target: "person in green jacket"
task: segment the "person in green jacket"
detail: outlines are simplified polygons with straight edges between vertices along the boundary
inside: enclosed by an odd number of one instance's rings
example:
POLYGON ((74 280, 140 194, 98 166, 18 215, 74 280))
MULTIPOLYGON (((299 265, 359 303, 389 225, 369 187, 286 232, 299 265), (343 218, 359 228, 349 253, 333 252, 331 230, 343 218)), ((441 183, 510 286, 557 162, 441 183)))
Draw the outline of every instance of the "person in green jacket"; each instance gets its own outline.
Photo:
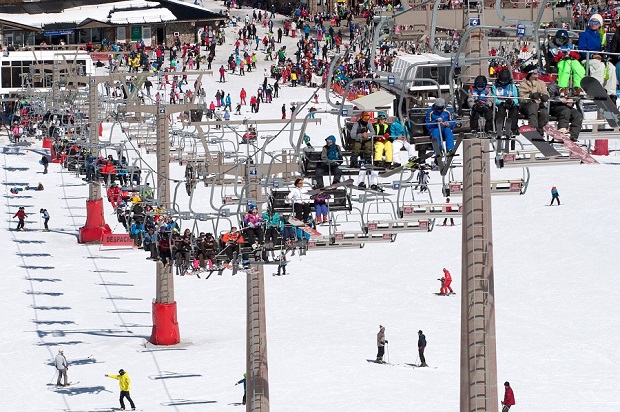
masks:
POLYGON ((127 398, 131 406, 132 410, 135 410, 136 408, 134 403, 130 396, 130 379, 127 373, 121 368, 118 375, 110 375, 106 374, 105 376, 113 379, 117 379, 119 381, 120 391, 120 396, 119 400, 120 402, 121 410, 125 410, 124 398, 127 398))

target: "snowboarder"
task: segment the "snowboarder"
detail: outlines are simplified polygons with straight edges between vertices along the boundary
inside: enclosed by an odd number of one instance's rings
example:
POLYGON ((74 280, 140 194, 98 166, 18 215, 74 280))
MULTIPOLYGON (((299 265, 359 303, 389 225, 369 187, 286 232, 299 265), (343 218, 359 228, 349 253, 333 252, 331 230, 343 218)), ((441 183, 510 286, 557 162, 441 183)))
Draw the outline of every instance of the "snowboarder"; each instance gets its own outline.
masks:
POLYGON ((43 164, 44 169, 43 174, 47 174, 48 167, 49 161, 48 157, 45 155, 43 155, 41 161, 42 166, 43 164))
POLYGON ((420 360, 421 362, 420 367, 425 367, 429 366, 426 363, 424 353, 425 348, 427 344, 425 336, 422 330, 419 330, 418 333, 419 336, 418 341, 418 349, 420 360))
POLYGON ((119 400, 120 402, 121 410, 125 410, 125 405, 123 399, 126 398, 130 403, 132 410, 135 410, 136 408, 134 403, 130 396, 130 379, 127 373, 121 368, 118 375, 110 375, 106 374, 105 376, 113 379, 117 379, 119 381, 120 391, 120 396, 119 400))
POLYGON ((13 217, 13 218, 17 217, 18 219, 18 224, 16 230, 19 231, 23 231, 24 229, 25 218, 29 217, 28 216, 25 212, 24 207, 19 207, 18 211, 13 217))
POLYGON ((505 392, 504 399, 501 403, 503 405, 502 410, 502 412, 507 412, 509 411, 511 406, 515 405, 515 400, 513 391, 508 381, 507 380, 504 384, 505 388, 505 392))
POLYGON ((385 344, 388 344, 388 342, 385 338, 385 327, 381 325, 380 324, 380 329, 377 335, 377 342, 378 350, 377 357, 375 362, 378 363, 385 363, 383 360, 384 352, 385 348, 385 344))
POLYGON ((246 403, 246 379, 247 375, 245 372, 243 375, 243 379, 239 380, 235 385, 243 384, 244 388, 244 392, 242 400, 242 404, 245 405, 246 403))
POLYGON ((551 190, 552 198, 550 205, 551 206, 553 205, 555 200, 557 200, 558 205, 560 205, 559 193, 556 187, 557 186, 552 186, 551 190))
POLYGON ((43 209, 40 209, 41 216, 44 220, 44 231, 49 232, 48 224, 50 217, 50 216, 47 210, 42 208, 43 209))
POLYGON ((67 374, 68 364, 66 358, 65 358, 63 349, 59 349, 57 354, 55 358, 55 366, 58 373, 58 377, 56 386, 60 387, 61 386, 69 386, 67 374), (61 384, 61 378, 64 378, 64 384, 61 384))

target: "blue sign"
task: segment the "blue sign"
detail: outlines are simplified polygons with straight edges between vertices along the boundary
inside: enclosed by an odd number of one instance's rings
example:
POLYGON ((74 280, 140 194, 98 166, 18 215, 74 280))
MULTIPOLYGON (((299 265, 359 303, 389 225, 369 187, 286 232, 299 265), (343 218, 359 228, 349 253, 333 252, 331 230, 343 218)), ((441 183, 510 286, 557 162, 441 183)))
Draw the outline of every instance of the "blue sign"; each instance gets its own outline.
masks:
POLYGON ((479 26, 481 22, 480 23, 480 18, 469 18, 469 26, 479 26))
POLYGON ((71 29, 65 29, 63 30, 56 30, 44 31, 44 36, 50 36, 69 35, 73 35, 75 31, 71 29))
POLYGON ((344 117, 348 116, 348 109, 344 108, 342 110, 342 116, 344 117))
POLYGON ((520 37, 524 37, 525 35, 525 25, 521 24, 518 24, 517 27, 517 36, 520 37))
POLYGON ((393 86, 395 83, 395 79, 394 75, 389 75, 388 78, 388 85, 393 86))

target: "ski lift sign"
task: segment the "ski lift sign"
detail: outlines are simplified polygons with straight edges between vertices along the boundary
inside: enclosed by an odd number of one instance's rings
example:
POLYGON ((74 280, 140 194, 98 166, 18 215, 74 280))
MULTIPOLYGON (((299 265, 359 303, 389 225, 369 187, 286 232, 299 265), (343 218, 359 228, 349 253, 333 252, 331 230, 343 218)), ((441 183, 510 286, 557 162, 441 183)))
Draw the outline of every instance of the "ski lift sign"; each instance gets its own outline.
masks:
POLYGON ((525 25, 521 24, 518 24, 517 27, 517 36, 520 37, 524 37, 525 35, 525 25))
POLYGON ((469 25, 472 26, 479 26, 480 24, 480 18, 469 18, 469 25))

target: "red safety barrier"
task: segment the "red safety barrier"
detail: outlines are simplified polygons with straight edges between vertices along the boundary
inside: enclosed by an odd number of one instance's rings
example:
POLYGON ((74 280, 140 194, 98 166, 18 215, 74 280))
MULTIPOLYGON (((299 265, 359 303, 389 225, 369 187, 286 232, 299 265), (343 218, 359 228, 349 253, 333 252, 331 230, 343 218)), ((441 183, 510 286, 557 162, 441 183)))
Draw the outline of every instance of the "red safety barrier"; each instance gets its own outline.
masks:
POLYGON ((599 139, 595 140, 595 147, 592 153, 594 155, 608 156, 609 154, 608 144, 608 140, 604 139, 599 139))
POLYGON ((152 333, 150 339, 150 343, 157 345, 172 345, 180 343, 180 336, 177 315, 177 310, 176 301, 169 304, 153 302, 152 307, 152 316, 153 322, 152 333))
POLYGON ((125 246, 134 247, 134 241, 129 234, 125 233, 118 234, 110 233, 104 233, 102 240, 102 246, 125 246))
POLYGON ((104 234, 111 234, 112 232, 109 226, 105 222, 103 206, 103 199, 99 199, 86 202, 86 210, 87 214, 85 226, 79 229, 79 237, 78 239, 79 243, 101 243, 103 238, 104 234))

